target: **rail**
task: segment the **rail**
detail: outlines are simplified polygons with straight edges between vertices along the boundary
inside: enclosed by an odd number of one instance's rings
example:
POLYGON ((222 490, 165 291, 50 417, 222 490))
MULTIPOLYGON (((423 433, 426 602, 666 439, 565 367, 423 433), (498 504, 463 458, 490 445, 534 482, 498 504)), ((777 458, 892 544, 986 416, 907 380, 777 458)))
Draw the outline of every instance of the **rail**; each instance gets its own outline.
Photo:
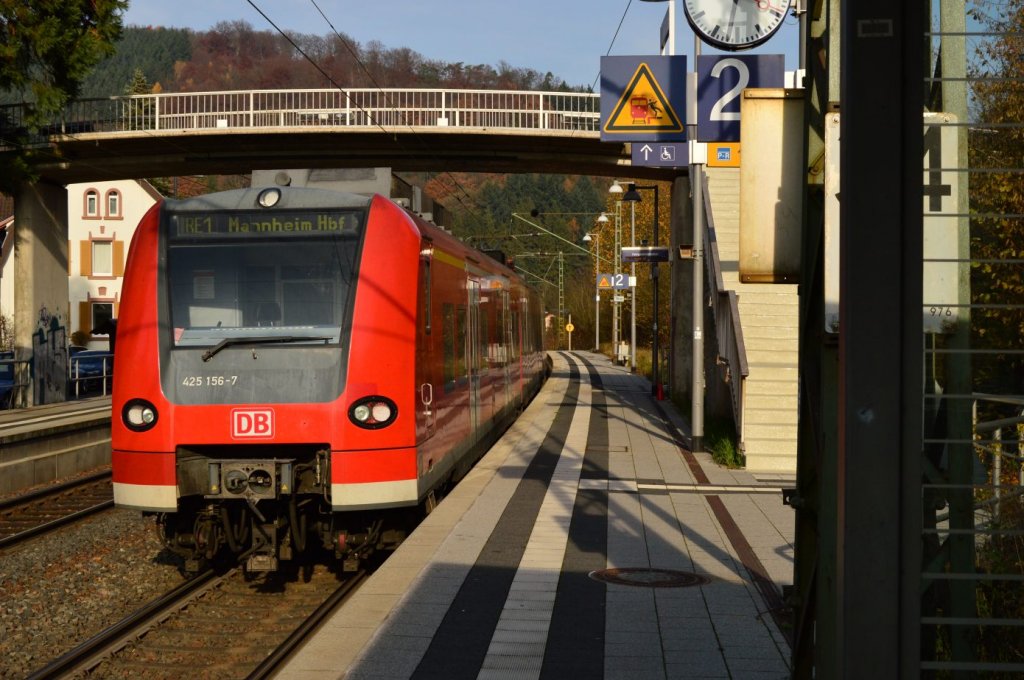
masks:
POLYGON ((12 409, 21 403, 23 395, 31 385, 30 364, 29 360, 16 360, 7 356, 13 357, 13 352, 0 352, 0 393, 0 410, 12 409))
POLYGON ((746 381, 749 372, 738 306, 738 298, 735 291, 726 289, 723 279, 707 174, 700 172, 702 188, 705 230, 704 241, 707 245, 705 257, 711 312, 716 331, 718 362, 724 362, 726 369, 725 381, 729 387, 734 420, 741 450, 745 441, 743 410, 746 381))
MULTIPOLYGON (((598 132, 600 111, 598 94, 528 91, 466 90, 394 88, 372 89, 263 90, 132 95, 71 101, 61 118, 39 130, 34 141, 42 141, 53 135, 76 135, 92 133, 163 132, 298 128, 386 129, 389 133, 405 127, 598 132)), ((0 128, 6 140, 14 131, 29 135, 24 126, 25 104, 0 106, 0 128)))

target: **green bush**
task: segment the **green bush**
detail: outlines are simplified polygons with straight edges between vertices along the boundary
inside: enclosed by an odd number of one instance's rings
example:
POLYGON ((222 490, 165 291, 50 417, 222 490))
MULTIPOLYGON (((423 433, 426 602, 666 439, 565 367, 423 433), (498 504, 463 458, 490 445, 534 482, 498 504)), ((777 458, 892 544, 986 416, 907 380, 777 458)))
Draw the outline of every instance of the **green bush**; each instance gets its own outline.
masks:
POLYGON ((734 425, 731 420, 720 418, 712 418, 705 421, 705 447, 711 454, 714 461, 718 464, 731 469, 741 468, 745 466, 745 459, 743 455, 737 448, 737 439, 734 425))

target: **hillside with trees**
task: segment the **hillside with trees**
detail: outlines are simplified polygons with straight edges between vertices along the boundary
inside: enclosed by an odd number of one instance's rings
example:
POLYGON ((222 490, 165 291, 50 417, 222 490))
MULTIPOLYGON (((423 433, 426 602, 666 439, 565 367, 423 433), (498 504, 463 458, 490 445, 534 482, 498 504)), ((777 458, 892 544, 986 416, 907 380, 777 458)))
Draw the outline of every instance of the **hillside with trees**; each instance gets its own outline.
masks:
POLYGON ((585 88, 572 88, 555 75, 516 67, 502 61, 496 65, 457 63, 434 60, 407 48, 391 48, 374 39, 363 43, 343 34, 289 34, 288 38, 274 31, 256 29, 246 21, 221 22, 208 31, 151 27, 126 27, 111 56, 101 62, 83 83, 81 97, 102 97, 122 94, 136 69, 160 92, 185 92, 254 89, 354 87, 394 87, 573 91, 585 88))

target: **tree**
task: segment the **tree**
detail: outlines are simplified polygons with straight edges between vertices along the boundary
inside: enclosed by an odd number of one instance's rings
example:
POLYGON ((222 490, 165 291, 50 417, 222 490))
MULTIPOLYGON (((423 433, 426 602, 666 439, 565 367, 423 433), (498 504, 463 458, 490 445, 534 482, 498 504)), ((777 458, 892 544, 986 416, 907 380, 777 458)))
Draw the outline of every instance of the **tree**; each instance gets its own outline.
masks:
MULTIPOLYGON (((0 0, 0 90, 19 92, 28 103, 20 120, 0 120, 0 128, 5 146, 24 149, 29 136, 64 109, 68 101, 78 95, 82 81, 94 65, 112 52, 122 30, 122 14, 127 7, 126 0, 0 0)), ((29 152, 23 150, 0 171, 0 189, 11 191, 21 181, 31 176, 29 152)))
MULTIPOLYGON (((999 3, 1004 9, 986 14, 981 12, 993 8, 981 4, 975 15, 997 37, 981 42, 977 49, 972 86, 974 114, 981 123, 971 127, 969 143, 970 167, 979 171, 971 174, 972 258, 976 263, 972 269, 971 286, 975 310, 973 347, 1015 347, 1024 333, 1024 309, 1002 303, 1024 299, 1024 278, 1016 262, 1024 251, 1024 221, 1018 216, 1024 212, 1024 191, 1017 168, 1024 153, 1024 132, 1019 125, 1020 113, 1024 108, 1024 89, 1020 81, 1020 65, 1024 55, 1024 47, 1019 36, 1024 27, 1024 2, 999 3)), ((980 390, 1014 392, 1024 383, 1024 360, 1013 351, 975 358, 980 390)))
POLYGON ((112 52, 122 30, 122 14, 129 3, 125 0, 0 0, 0 89, 23 91, 34 103, 29 122, 38 125, 49 116, 59 112, 68 101, 77 95, 82 81, 94 65, 112 52))

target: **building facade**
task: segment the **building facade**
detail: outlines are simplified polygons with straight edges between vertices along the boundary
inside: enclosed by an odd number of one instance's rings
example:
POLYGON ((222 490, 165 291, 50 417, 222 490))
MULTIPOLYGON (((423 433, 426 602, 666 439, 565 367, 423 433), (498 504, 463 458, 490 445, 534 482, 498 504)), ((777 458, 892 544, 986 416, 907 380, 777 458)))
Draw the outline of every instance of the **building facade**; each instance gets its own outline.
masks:
POLYGON ((72 343, 94 349, 108 349, 110 322, 117 317, 126 255, 135 229, 145 212, 162 197, 147 181, 121 180, 106 182, 94 182, 68 185, 69 285, 68 333, 72 343))

